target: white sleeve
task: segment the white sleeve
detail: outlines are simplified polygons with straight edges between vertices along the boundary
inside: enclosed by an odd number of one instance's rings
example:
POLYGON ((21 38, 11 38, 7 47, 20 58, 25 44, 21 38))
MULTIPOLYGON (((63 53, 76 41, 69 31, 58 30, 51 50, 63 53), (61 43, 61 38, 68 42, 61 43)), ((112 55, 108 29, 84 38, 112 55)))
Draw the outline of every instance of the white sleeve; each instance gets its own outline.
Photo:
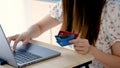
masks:
POLYGON ((62 5, 61 1, 57 3, 50 8, 50 13, 51 17, 52 17, 56 19, 61 22, 62 20, 62 5))
POLYGON ((115 4, 113 5, 111 10, 109 14, 112 20, 112 21, 109 25, 108 23, 109 27, 109 29, 110 35, 109 33, 110 37, 109 39, 110 43, 110 46, 112 46, 115 42, 120 41, 120 2, 116 2, 112 4, 115 4), (113 23, 112 24, 112 22, 113 22, 113 23))

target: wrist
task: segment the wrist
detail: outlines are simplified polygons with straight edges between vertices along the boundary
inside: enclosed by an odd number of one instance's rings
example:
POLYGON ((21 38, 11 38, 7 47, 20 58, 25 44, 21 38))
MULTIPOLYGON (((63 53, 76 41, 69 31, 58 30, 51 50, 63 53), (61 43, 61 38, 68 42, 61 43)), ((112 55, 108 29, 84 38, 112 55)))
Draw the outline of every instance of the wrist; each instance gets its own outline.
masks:
POLYGON ((94 52, 96 52, 96 48, 92 45, 90 45, 89 52, 90 54, 94 55, 94 52))
POLYGON ((32 39, 31 33, 27 31, 25 32, 24 33, 23 31, 22 36, 25 37, 32 39))

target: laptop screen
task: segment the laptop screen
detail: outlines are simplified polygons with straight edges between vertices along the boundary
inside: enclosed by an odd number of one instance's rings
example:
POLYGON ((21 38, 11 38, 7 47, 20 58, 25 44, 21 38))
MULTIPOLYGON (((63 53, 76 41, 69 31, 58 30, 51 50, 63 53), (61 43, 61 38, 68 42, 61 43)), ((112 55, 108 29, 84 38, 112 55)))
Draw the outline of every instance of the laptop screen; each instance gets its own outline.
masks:
POLYGON ((14 56, 11 49, 10 48, 9 44, 8 43, 5 35, 1 26, 0 27, 0 58, 5 60, 6 62, 7 60, 7 63, 13 66, 17 67, 17 64, 15 58, 14 60, 14 56))

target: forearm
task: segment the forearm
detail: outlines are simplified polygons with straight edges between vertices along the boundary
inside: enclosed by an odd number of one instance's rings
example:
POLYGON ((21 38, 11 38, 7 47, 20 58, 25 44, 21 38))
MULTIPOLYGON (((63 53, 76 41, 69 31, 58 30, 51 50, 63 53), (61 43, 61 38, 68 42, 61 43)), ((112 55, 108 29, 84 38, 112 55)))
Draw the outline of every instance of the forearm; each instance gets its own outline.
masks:
POLYGON ((39 36, 42 32, 38 25, 36 24, 35 24, 31 26, 30 27, 26 32, 25 30, 24 34, 28 35, 32 38, 35 38, 39 36))
POLYGON ((61 23, 57 20, 55 19, 54 19, 49 15, 47 15, 47 16, 35 24, 30 27, 26 32, 27 33, 33 38, 37 37, 42 34, 42 33, 55 26, 61 23))
POLYGON ((100 62, 107 68, 120 68, 120 57, 108 54, 102 52, 95 48, 96 47, 91 46, 91 47, 90 51, 93 56, 94 56, 96 60, 100 62))

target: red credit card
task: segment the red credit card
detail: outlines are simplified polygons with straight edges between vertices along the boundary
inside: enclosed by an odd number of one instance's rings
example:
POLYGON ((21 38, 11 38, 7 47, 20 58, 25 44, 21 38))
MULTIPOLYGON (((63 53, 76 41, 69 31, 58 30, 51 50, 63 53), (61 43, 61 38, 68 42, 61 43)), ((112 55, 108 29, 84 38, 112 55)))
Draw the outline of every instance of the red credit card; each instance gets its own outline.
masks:
POLYGON ((73 34, 75 39, 76 38, 78 37, 78 34, 75 34, 71 32, 63 31, 59 31, 58 35, 68 35, 73 34))

